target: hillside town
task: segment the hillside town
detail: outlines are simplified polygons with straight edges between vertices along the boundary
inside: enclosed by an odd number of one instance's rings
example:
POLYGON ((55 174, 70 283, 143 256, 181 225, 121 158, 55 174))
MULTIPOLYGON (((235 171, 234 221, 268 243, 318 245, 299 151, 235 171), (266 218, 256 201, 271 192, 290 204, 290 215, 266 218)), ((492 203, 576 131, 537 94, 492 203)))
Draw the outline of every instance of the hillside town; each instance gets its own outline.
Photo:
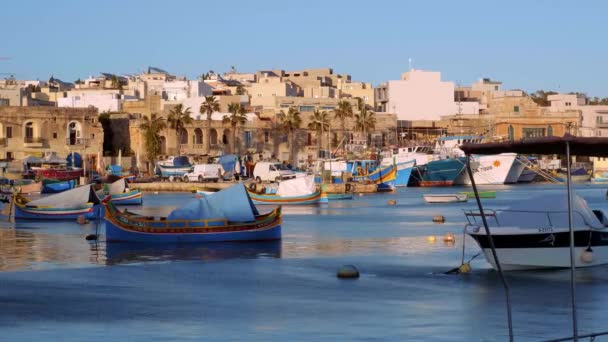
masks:
POLYGON ((571 134, 582 136, 608 136, 608 99, 589 98, 579 93, 538 92, 530 94, 518 89, 504 89, 501 81, 483 78, 468 86, 457 86, 454 82, 443 80, 440 72, 411 69, 400 76, 377 85, 352 79, 351 75, 336 73, 330 68, 291 70, 261 70, 254 72, 239 72, 234 66, 224 74, 209 70, 196 79, 177 76, 157 67, 148 67, 144 73, 127 75, 104 73, 68 82, 52 76, 47 80, 23 80, 7 77, 0 81, 0 156, 6 160, 17 160, 30 156, 42 156, 51 151, 64 156, 76 151, 90 159, 116 157, 119 153, 142 171, 151 171, 151 162, 173 155, 186 155, 197 161, 228 153, 249 154, 262 159, 284 160, 304 169, 320 156, 345 157, 373 153, 385 149, 432 142, 440 136, 476 135, 490 141, 571 134), (156 133, 156 143, 146 145, 146 123, 163 122, 156 133))

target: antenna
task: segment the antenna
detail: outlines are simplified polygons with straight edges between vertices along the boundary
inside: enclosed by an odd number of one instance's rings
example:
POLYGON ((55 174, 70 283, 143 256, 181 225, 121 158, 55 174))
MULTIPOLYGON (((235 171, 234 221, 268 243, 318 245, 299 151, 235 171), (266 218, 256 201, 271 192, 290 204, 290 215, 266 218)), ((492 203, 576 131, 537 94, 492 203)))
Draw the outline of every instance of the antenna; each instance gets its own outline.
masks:
POLYGON ((412 58, 410 58, 412 57, 408 58, 408 62, 409 66, 408 70, 412 70, 412 58))

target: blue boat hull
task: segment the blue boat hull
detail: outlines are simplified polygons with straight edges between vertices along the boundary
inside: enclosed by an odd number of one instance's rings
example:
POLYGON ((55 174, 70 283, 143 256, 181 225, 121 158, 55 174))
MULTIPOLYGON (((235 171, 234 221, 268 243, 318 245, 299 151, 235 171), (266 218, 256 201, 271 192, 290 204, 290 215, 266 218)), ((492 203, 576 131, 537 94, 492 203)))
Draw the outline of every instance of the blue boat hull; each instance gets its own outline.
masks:
POLYGON ((112 194, 111 199, 115 204, 120 205, 139 205, 143 204, 143 194, 140 189, 136 189, 122 194, 112 194))
POLYGON ((417 167, 417 171, 419 179, 418 185, 423 187, 438 186, 452 186, 455 180, 464 170, 466 161, 465 158, 459 158, 457 159, 445 159, 432 161, 425 165, 417 167))
POLYGON ((352 193, 328 193, 327 196, 329 200, 350 200, 354 197, 352 193))
POLYGON ((31 208, 15 205, 15 219, 34 220, 76 220, 79 216, 83 216, 85 219, 94 220, 103 215, 103 205, 100 204, 87 208, 31 208))
POLYGON ((398 187, 404 187, 408 185, 412 172, 414 165, 414 161, 409 161, 411 162, 407 162, 396 164, 397 170, 396 179, 395 177, 394 185, 398 187))
POLYGON ((43 184, 41 192, 44 193, 58 193, 72 189, 76 187, 76 181, 74 180, 68 180, 70 181, 66 181, 54 183, 43 184))

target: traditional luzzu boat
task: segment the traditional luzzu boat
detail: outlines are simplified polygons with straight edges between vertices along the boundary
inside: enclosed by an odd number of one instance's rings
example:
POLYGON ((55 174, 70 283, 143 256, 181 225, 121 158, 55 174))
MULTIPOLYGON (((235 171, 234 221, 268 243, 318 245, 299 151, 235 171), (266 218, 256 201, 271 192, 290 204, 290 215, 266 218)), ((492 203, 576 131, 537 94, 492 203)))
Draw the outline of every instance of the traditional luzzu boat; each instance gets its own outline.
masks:
POLYGON ((100 199, 93 189, 92 185, 85 185, 80 187, 57 194, 52 195, 35 200, 31 200, 21 195, 17 195, 14 202, 16 219, 56 220, 76 220, 80 215, 87 219, 95 219, 99 217, 102 208, 100 199))
POLYGON ((395 181, 397 174, 397 167, 392 164, 389 165, 381 165, 376 167, 375 170, 367 175, 354 177, 354 180, 358 182, 364 182, 368 181, 372 183, 377 184, 377 192, 388 191, 395 191, 395 181))
POLYGON ((105 201, 106 241, 110 243, 119 242, 174 243, 184 243, 276 240, 281 238, 281 208, 277 207, 268 213, 260 214, 250 198, 243 184, 237 184, 212 195, 195 199, 181 207, 174 210, 166 217, 158 217, 144 216, 126 211, 121 213, 112 201, 105 201))
POLYGON ((256 191, 258 186, 254 182, 247 190, 251 199, 254 204, 287 205, 308 205, 321 203, 323 197, 321 193, 317 188, 314 181, 314 176, 310 175, 308 176, 295 178, 281 181, 275 191, 273 187, 269 186, 261 189, 261 194, 256 191))
POLYGON ((111 201, 118 205, 139 205, 143 204, 143 192, 139 189, 130 189, 128 186, 127 179, 123 178, 116 181, 112 183, 107 185, 107 193, 110 197, 111 201))
POLYGON ((72 180, 63 181, 51 179, 42 179, 42 193, 58 193, 72 189, 77 186, 76 180, 72 179, 72 180))
POLYGON ((123 178, 128 180, 129 181, 134 181, 136 177, 135 175, 129 172, 124 172, 121 165, 109 165, 106 169, 108 176, 111 176, 115 178, 123 178))
POLYGON ((396 168, 396 176, 394 181, 394 185, 398 187, 406 187, 409 182, 411 174, 417 160, 410 158, 406 158, 395 155, 395 156, 383 158, 382 163, 384 166, 393 164, 396 168))

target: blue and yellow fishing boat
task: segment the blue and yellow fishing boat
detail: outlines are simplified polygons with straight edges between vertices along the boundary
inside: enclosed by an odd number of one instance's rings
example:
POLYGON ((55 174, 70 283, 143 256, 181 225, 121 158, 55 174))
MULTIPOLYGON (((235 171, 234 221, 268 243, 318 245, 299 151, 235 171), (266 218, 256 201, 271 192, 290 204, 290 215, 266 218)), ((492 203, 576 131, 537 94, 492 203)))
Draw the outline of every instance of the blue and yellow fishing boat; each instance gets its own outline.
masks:
POLYGON ((21 195, 17 195, 14 202, 16 219, 49 220, 76 220, 80 215, 87 219, 95 219, 99 217, 102 209, 101 199, 96 194, 91 185, 87 185, 32 201, 26 197, 21 195))
POLYGON ((116 181, 111 184, 104 185, 105 189, 105 193, 110 196, 111 200, 118 205, 139 205, 143 204, 143 192, 139 189, 129 189, 126 177, 116 181))
POLYGON ((249 197, 243 184, 238 184, 209 196, 195 199, 182 207, 175 209, 166 217, 156 217, 139 215, 128 211, 120 212, 112 201, 105 201, 106 239, 109 243, 118 242, 179 243, 276 240, 281 238, 281 208, 278 207, 265 214, 260 214, 249 197))
POLYGON ((356 181, 360 182, 364 182, 368 181, 378 185, 378 191, 395 191, 395 181, 397 173, 396 165, 390 164, 392 165, 381 165, 376 167, 373 171, 366 175, 358 175, 353 178, 356 181))

